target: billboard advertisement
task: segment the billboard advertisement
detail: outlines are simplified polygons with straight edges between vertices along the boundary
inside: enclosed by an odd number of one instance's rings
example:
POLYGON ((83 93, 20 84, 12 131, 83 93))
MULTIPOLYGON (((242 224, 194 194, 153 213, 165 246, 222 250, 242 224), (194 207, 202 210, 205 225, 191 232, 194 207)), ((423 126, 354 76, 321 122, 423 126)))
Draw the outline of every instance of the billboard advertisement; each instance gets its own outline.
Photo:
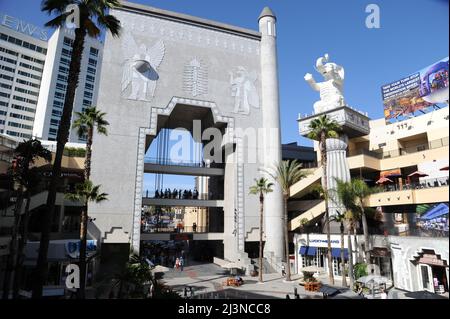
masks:
POLYGON ((435 104, 447 102, 449 98, 449 58, 447 57, 415 73, 394 82, 382 86, 382 95, 384 107, 384 115, 387 121, 400 120, 406 116, 414 114, 417 111, 421 111, 435 104))

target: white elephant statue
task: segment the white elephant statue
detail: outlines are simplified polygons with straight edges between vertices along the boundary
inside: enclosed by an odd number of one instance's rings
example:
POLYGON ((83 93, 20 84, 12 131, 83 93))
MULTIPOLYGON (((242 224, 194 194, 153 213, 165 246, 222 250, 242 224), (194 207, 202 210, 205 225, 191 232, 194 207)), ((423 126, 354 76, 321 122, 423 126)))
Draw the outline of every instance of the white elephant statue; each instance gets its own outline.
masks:
POLYGON ((320 101, 314 102, 314 110, 315 114, 325 112, 345 105, 343 94, 344 68, 334 63, 329 63, 329 55, 325 53, 324 57, 317 58, 316 65, 316 70, 324 77, 325 81, 318 83, 315 81, 312 74, 308 73, 304 76, 305 81, 309 83, 312 88, 320 93, 320 101))

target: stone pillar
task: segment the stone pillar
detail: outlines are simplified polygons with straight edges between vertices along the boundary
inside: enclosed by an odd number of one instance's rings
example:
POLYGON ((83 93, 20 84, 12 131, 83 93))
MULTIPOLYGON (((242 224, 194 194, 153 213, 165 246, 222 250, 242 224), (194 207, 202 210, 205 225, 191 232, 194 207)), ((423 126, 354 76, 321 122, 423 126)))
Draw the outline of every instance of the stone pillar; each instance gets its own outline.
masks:
MULTIPOLYGON (((264 136, 264 160, 263 164, 264 168, 272 171, 281 162, 281 147, 278 80, 277 61, 276 32, 276 17, 270 9, 266 6, 263 10, 259 18, 259 29, 262 35, 260 51, 261 67, 261 79, 262 109, 264 136)), ((267 176, 271 182, 274 182, 274 191, 266 195, 265 206, 265 250, 272 253, 277 257, 282 257, 284 254, 284 242, 283 229, 284 219, 282 193, 278 184, 269 176, 267 176)))
MULTIPOLYGON (((337 185, 336 179, 346 182, 350 181, 350 171, 346 155, 347 144, 341 139, 330 138, 326 140, 327 158, 327 182, 328 190, 336 189, 337 185)), ((339 211, 340 213, 344 213, 345 209, 339 202, 335 195, 331 191, 330 196, 330 200, 328 201, 328 205, 329 213, 330 217, 336 215, 336 211, 339 211)))

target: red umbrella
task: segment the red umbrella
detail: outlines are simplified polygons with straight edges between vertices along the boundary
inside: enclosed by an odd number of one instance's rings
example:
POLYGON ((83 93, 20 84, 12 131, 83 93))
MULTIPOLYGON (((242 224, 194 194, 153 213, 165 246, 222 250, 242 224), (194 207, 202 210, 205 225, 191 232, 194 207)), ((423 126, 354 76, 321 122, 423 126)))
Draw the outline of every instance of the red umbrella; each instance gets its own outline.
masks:
POLYGON ((377 184, 392 183, 394 182, 391 179, 384 177, 380 178, 376 183, 377 184))
POLYGON ((449 171, 449 166, 448 165, 440 169, 440 171, 449 171))
POLYGON ((418 171, 416 171, 408 175, 408 177, 425 177, 429 176, 428 174, 418 171))

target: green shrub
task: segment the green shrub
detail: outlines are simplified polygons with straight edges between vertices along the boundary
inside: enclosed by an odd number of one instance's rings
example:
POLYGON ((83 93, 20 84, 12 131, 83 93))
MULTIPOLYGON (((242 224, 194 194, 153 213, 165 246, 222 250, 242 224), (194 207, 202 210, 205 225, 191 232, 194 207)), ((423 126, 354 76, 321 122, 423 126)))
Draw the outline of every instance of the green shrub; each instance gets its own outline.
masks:
POLYGON ((66 147, 63 154, 66 156, 73 157, 85 157, 86 151, 84 148, 80 148, 66 147))
POLYGON ((366 276, 368 275, 367 270, 367 264, 363 263, 358 263, 354 265, 354 275, 355 279, 359 279, 361 277, 366 276))
POLYGON ((314 276, 313 277, 314 273, 305 271, 303 271, 303 274, 304 282, 315 282, 317 281, 315 277, 314 276))

